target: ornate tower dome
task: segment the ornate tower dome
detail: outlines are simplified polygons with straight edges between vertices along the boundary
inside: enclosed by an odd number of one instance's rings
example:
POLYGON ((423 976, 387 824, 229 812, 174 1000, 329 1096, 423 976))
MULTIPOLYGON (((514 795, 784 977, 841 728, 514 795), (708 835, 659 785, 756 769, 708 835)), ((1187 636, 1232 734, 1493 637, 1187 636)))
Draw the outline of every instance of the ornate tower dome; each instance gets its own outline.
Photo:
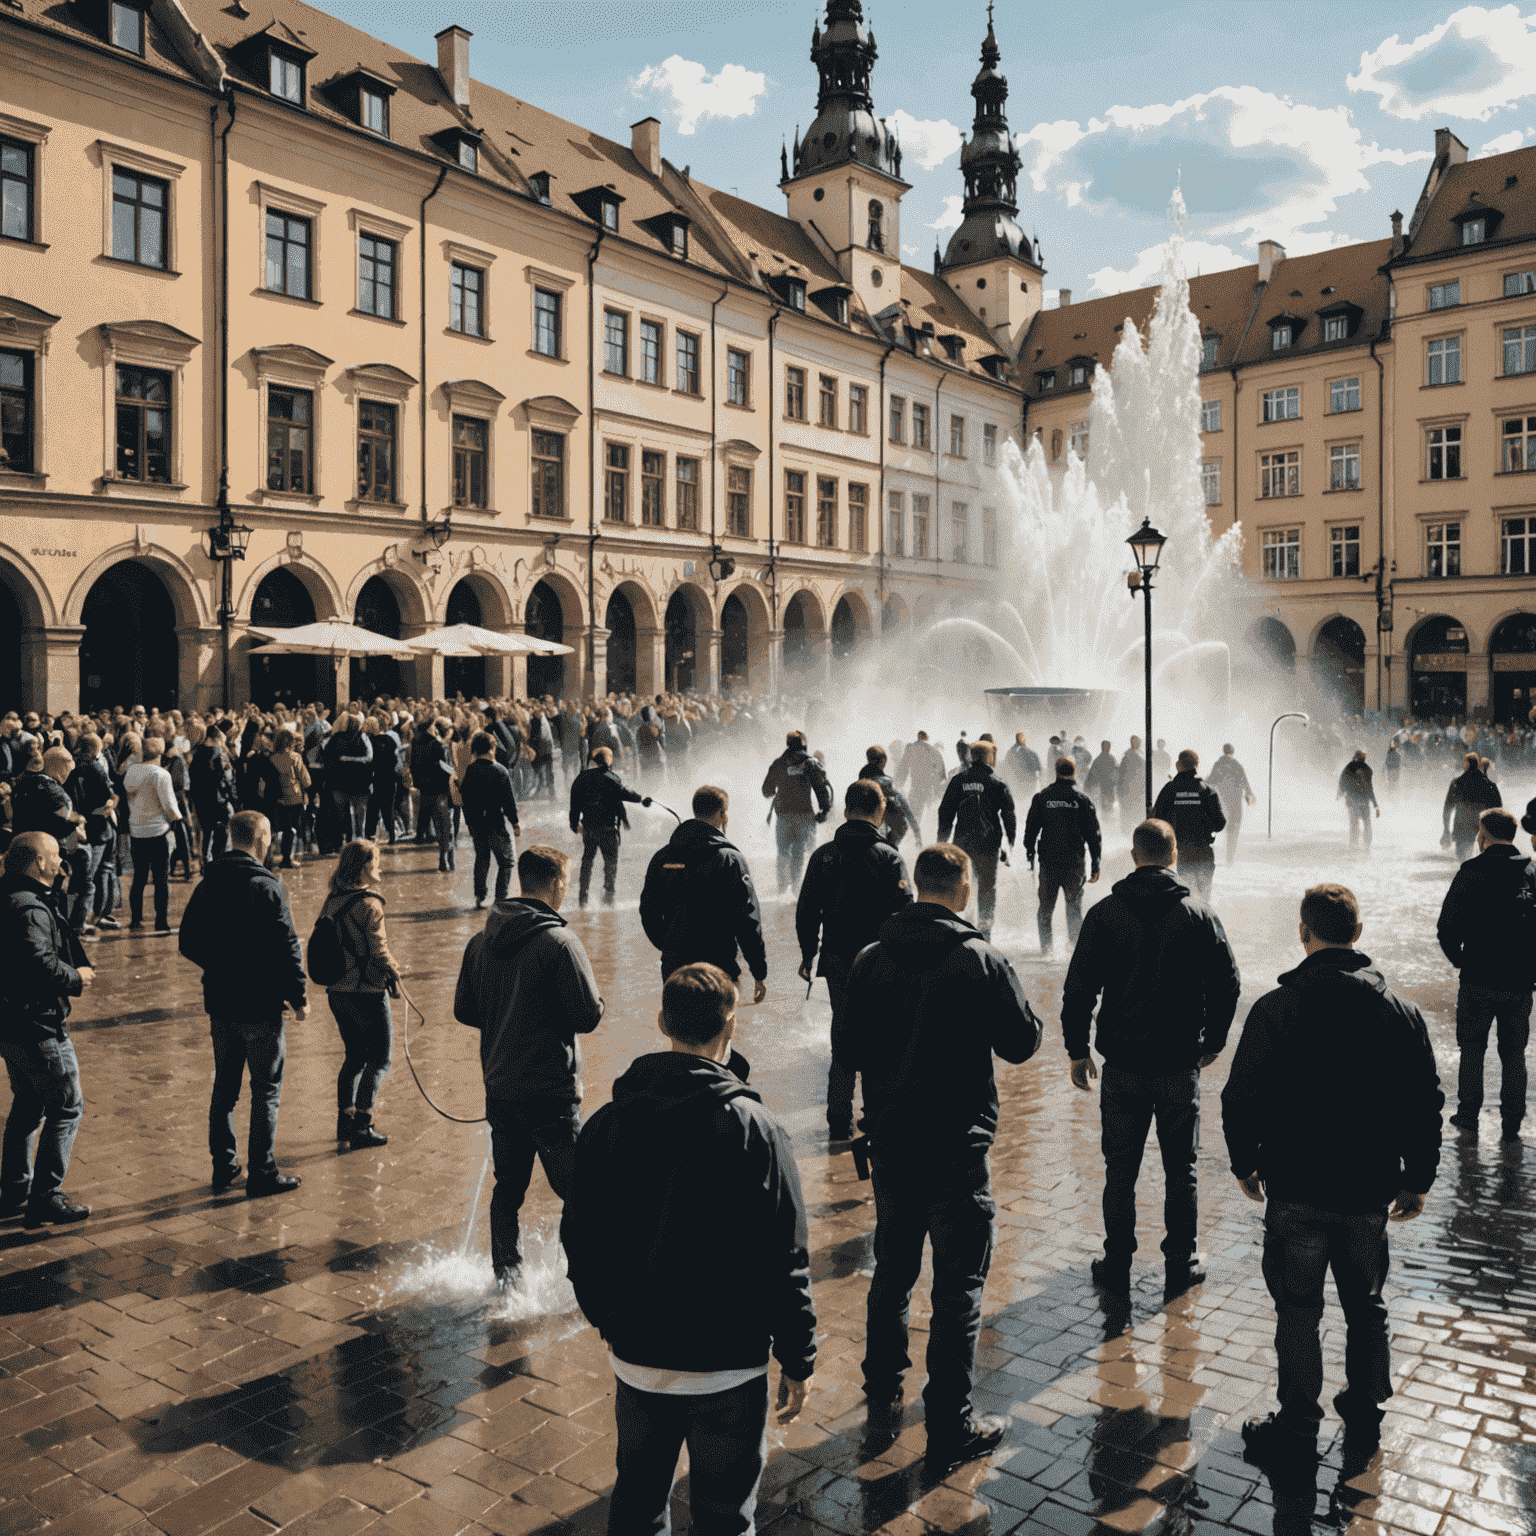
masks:
POLYGON ((863 164, 900 181, 901 151, 895 136, 874 113, 869 80, 878 52, 873 34, 865 31, 861 0, 828 0, 825 31, 818 23, 813 29, 810 57, 819 71, 818 115, 803 138, 796 132, 791 180, 845 164, 863 164))

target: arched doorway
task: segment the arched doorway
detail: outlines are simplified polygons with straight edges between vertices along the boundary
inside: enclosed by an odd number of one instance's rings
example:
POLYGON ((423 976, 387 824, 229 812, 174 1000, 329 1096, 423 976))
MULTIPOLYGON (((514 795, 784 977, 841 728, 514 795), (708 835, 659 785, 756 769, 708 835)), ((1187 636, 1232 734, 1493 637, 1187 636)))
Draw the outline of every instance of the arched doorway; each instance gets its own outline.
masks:
POLYGON ((1315 671, 1318 681, 1332 691, 1341 709, 1350 714, 1363 714, 1365 699, 1365 633, 1359 624, 1345 616, 1336 616, 1325 624, 1318 635, 1314 655, 1315 671))
POLYGON ((615 591, 611 596, 606 607, 604 624, 608 633, 606 645, 606 692, 632 694, 637 690, 637 630, 633 605, 623 592, 615 591))
POLYGON ((722 607, 721 622, 721 653, 720 660, 722 692, 731 692, 746 688, 750 677, 750 624, 747 609, 739 596, 733 593, 726 600, 722 607))
POLYGON ((665 669, 667 690, 674 692, 684 692, 694 689, 698 677, 697 630, 694 607, 685 591, 679 590, 670 598, 665 615, 665 669))
POLYGON ((882 634, 889 635, 900 632, 908 623, 908 613, 906 604, 900 596, 892 595, 886 599, 882 611, 882 634))
POLYGON ((832 618, 830 636, 833 660, 843 660, 851 654, 858 644, 859 634, 857 618, 852 603, 844 596, 835 607, 832 618))
MULTIPOLYGON (((401 638, 401 612, 397 597, 384 577, 377 575, 368 580, 359 592, 353 620, 359 626, 394 639, 401 638)), ((378 697, 394 697, 400 694, 400 661, 392 656, 354 657, 350 663, 350 696, 355 702, 366 705, 378 697)))
POLYGON ((164 710, 178 705, 178 647, 175 610, 169 592, 154 572, 138 561, 126 560, 110 568, 92 585, 82 608, 81 619, 86 629, 80 648, 80 709, 88 713, 120 703, 129 709, 139 704, 164 710))
MULTIPOLYGON (((564 613, 558 594, 547 582, 539 581, 529 594, 524 613, 524 632, 531 636, 564 644, 564 613)), ((563 697, 565 657, 558 655, 530 655, 527 662, 527 694, 532 700, 548 696, 558 698, 563 697)))
POLYGON ((22 712, 30 703, 23 697, 22 644, 23 615, 20 604, 4 580, 0 578, 0 716, 11 710, 22 712))
POLYGON ((787 674, 797 672, 808 666, 812 659, 809 642, 808 604, 803 594, 797 592, 785 606, 783 621, 783 666, 787 674))
POLYGON ((1278 668, 1288 674, 1293 674, 1295 669, 1296 645, 1291 632, 1280 620, 1265 616, 1256 623, 1249 636, 1250 646, 1265 666, 1278 668))
MULTIPOLYGON (((322 681, 322 674, 334 674, 328 658, 299 655, 253 655, 249 657, 250 700, 265 709, 279 702, 291 707, 321 699, 329 703, 330 688, 322 681)), ((317 619, 314 601, 304 583, 291 571, 278 566, 263 578, 253 597, 251 623, 259 628, 285 628, 312 623, 317 619)))
POLYGON ((1434 616, 1424 621, 1413 634, 1410 644, 1411 670, 1410 712, 1417 716, 1433 719, 1465 718, 1467 704, 1467 657, 1469 646, 1465 627, 1452 616, 1434 616))
MULTIPOLYGON (((444 666, 444 684, 446 697, 450 699, 462 694, 466 699, 484 698, 486 690, 486 658, 478 655, 471 657, 447 657, 444 666)), ((459 581, 449 594, 445 615, 447 625, 467 624, 483 627, 483 610, 479 597, 468 579, 459 581)))
POLYGON ((1488 647, 1492 672, 1493 719, 1500 723, 1528 723, 1536 706, 1536 614, 1520 613, 1507 618, 1498 625, 1490 638, 1488 647))

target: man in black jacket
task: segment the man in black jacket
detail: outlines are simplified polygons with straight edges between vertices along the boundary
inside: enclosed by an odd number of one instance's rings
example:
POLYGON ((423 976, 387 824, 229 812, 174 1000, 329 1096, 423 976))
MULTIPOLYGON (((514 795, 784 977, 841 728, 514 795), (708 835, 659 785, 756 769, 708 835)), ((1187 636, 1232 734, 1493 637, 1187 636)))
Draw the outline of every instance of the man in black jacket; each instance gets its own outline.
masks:
POLYGON ((200 836, 200 862, 205 871, 209 863, 222 856, 226 847, 229 821, 234 809, 235 791, 232 772, 226 754, 224 733, 217 725, 211 724, 203 741, 194 750, 189 766, 189 796, 196 818, 200 836))
POLYGON ((1484 1064, 1490 1032, 1496 1023, 1502 1074, 1500 1101, 1503 1140, 1516 1143, 1526 1110, 1527 1082, 1526 1054, 1536 974, 1536 869, 1515 847, 1517 828, 1513 812, 1497 807, 1481 813, 1477 842, 1478 854, 1460 867, 1442 904, 1436 933, 1444 954, 1460 974, 1456 1016, 1459 1049, 1458 1108, 1450 1123, 1462 1130, 1476 1131, 1484 1096, 1484 1064))
POLYGON ((1241 989, 1238 968, 1219 918, 1174 874, 1180 856, 1171 825, 1154 818, 1137 826, 1132 839, 1133 872, 1087 914, 1066 979, 1060 1016, 1074 1087, 1086 1092, 1098 1074, 1089 1051, 1089 1025, 1098 1004, 1097 1046, 1104 1059, 1101 1110, 1106 1179, 1103 1200, 1105 1253, 1091 1265, 1094 1282, 1110 1294, 1127 1295, 1136 1240, 1136 1184, 1147 1136, 1155 1118, 1165 1177, 1165 1294, 1179 1294, 1205 1279, 1196 1255, 1200 1073, 1224 1048, 1241 989))
POLYGON ((1362 839, 1365 850, 1369 853, 1372 842, 1372 812, 1379 819, 1380 811, 1373 787, 1373 772, 1368 763, 1366 749, 1356 749, 1353 756, 1340 773, 1336 797, 1345 801, 1349 819, 1349 833, 1350 847, 1354 848, 1362 839))
POLYGON ((379 729, 368 737, 372 754, 369 798, 364 835, 373 839, 382 820, 389 844, 397 842, 396 807, 399 787, 400 743, 385 717, 378 722, 379 729))
POLYGON ((772 762, 762 786, 762 795, 773 800, 773 814, 776 819, 779 888, 782 893, 798 887, 807 851, 814 845, 816 824, 825 821, 832 805, 832 790, 820 763, 808 753, 806 733, 798 730, 787 733, 785 751, 772 762))
POLYGON ((215 1192, 227 1191, 240 1177, 233 1112, 248 1068, 251 1102, 245 1194, 252 1199, 297 1189, 302 1178, 280 1171, 273 1151, 286 1055, 284 1011, 291 1006, 296 1023, 308 1018, 305 965, 282 879, 264 865, 273 838, 270 822, 260 812, 240 811, 229 821, 230 850, 206 868, 183 913, 179 939, 180 954, 202 969, 204 1002, 210 1021, 215 1068, 209 1115, 209 1141, 215 1192))
POLYGON ((1053 945, 1053 918, 1058 892, 1065 898, 1069 947, 1077 942, 1082 923, 1082 901, 1085 882, 1094 884, 1099 879, 1102 853, 1100 825, 1094 801, 1077 789, 1075 782, 1076 764, 1070 756, 1060 756, 1055 763, 1055 784, 1033 796, 1026 819, 1024 846, 1031 869, 1039 861, 1037 925, 1041 952, 1050 955, 1053 945), (1084 868, 1085 849, 1091 861, 1091 873, 1084 868))
MULTIPOLYGON (((860 951, 878 939, 882 923, 913 901, 900 854, 879 832, 886 807, 882 790, 876 781, 860 778, 845 790, 845 820, 830 843, 821 845, 811 856, 796 907, 796 929, 802 955, 799 976, 810 983, 813 963, 827 984, 834 1020, 843 1005, 848 972, 860 951)), ((848 1140, 852 1135, 854 1076, 833 1059, 829 1071, 827 1090, 827 1124, 831 1141, 848 1140)))
POLYGON ((453 728, 450 720, 439 719, 419 729, 412 744, 410 763, 412 780, 420 796, 417 821, 417 842, 430 841, 430 834, 434 827, 438 846, 438 872, 447 872, 456 868, 450 798, 454 772, 450 743, 453 728))
POLYGON ((490 1209, 492 1261, 497 1281, 504 1289, 518 1282, 522 1263, 519 1218, 537 1156, 555 1195, 563 1201, 570 1192, 576 1142, 581 1126, 581 1053, 577 1036, 595 1031, 605 1006, 584 947, 558 913, 568 889, 569 856, 558 849, 538 845, 524 850, 518 861, 520 898, 498 902, 465 951, 455 991, 454 1014, 458 1021, 480 1031, 480 1054, 496 1182, 490 1209))
POLYGON ((1221 755, 1213 765, 1207 777, 1207 783, 1217 791, 1226 820, 1226 862, 1229 866, 1234 863, 1240 835, 1244 806, 1256 802, 1244 767, 1235 756, 1235 749, 1231 743, 1225 743, 1221 755))
POLYGON ((946 843, 953 828, 955 843, 967 853, 976 882, 977 924, 983 938, 989 940, 995 911, 997 866, 1004 836, 1011 849, 1017 836, 1015 805, 1009 787, 994 773, 995 748, 992 742, 980 740, 970 746, 970 764, 947 783, 938 811, 938 835, 940 843, 946 843))
POLYGON ((779 1362, 778 1423, 795 1422, 809 1393, 816 1352, 806 1213, 789 1134, 745 1082, 746 1062, 731 1050, 737 993, 734 983, 714 965, 689 964, 667 978, 659 1023, 671 1049, 640 1056, 614 1084, 612 1102, 598 1110, 581 1133, 560 1232, 578 1304, 608 1345, 616 1382, 617 1476, 608 1523, 615 1536, 664 1531, 679 1450, 689 1448, 693 1529, 702 1536, 750 1532, 765 1461, 769 1352, 779 1362))
POLYGON ((907 1346, 910 1293, 920 1273, 925 1238, 932 1243, 933 1281, 924 1396, 930 1465, 941 1472, 985 1453, 1002 1440, 1008 1421, 972 1415, 971 1387, 983 1292, 992 1252, 993 1203, 988 1155, 998 1126, 998 1099, 991 1056, 1022 1063, 1037 1051, 1042 1031, 1009 964, 962 915, 970 897, 969 858, 956 844, 924 848, 914 864, 918 900, 885 921, 878 941, 859 954, 849 975, 846 1001, 833 1023, 833 1056, 846 1071, 861 1074, 876 1205, 875 1272, 867 1298, 867 1340, 863 1371, 873 1430, 893 1429, 900 1417, 903 1376, 911 1364, 907 1346))
MULTIPOLYGON (((92 912, 99 880, 99 873, 109 845, 115 843, 116 825, 112 815, 118 802, 109 775, 100 758, 102 744, 98 736, 86 732, 77 741, 74 757, 74 768, 65 782, 65 791, 74 806, 86 819, 80 833, 81 848, 85 858, 85 877, 78 914, 72 913, 71 929, 84 936, 94 932, 92 912)), ((100 916, 111 917, 109 911, 100 916)))
POLYGON ((613 766, 614 750, 606 745, 593 748, 589 766, 578 773, 571 783, 569 810, 570 831, 583 839, 578 898, 581 909, 587 905, 593 866, 600 851, 604 866, 603 905, 613 905, 622 829, 629 828, 624 806, 629 802, 650 806, 650 799, 625 786, 613 766))
POLYGON ((493 854, 497 863, 496 900, 499 904, 508 897, 513 861, 512 840, 520 831, 518 809, 509 771, 496 760, 494 739, 482 731, 471 740, 471 761, 466 770, 460 790, 464 816, 474 848, 473 886, 477 911, 486 905, 489 867, 493 854))
POLYGON ((70 996, 79 996, 95 977, 54 906, 53 886, 63 866, 57 842, 49 833, 26 830, 15 837, 6 852, 0 890, 0 1056, 5 1062, 13 1097, 0 1155, 0 1221, 25 1213, 26 1228, 81 1221, 90 1215, 90 1207, 73 1204, 61 1192, 83 1108, 77 1060, 66 1028, 70 996), (30 1138, 39 1132, 34 1166, 30 1138))
POLYGON ((1146 792, 1146 759, 1142 751, 1141 738, 1132 735, 1127 752, 1120 758, 1117 791, 1122 832, 1130 833, 1149 809, 1146 792))
POLYGON ((1213 838, 1227 823, 1218 793, 1198 777, 1199 757, 1192 749, 1179 752, 1177 760, 1178 773, 1158 792, 1151 818, 1170 823, 1176 836, 1179 869, 1190 890, 1203 901, 1210 901, 1214 871, 1213 838))
POLYGON ((1454 844, 1457 862, 1465 862, 1477 840, 1480 815, 1484 809, 1503 807, 1500 789, 1484 774, 1481 757, 1475 751, 1464 755, 1463 770, 1449 785, 1442 812, 1443 823, 1442 848, 1454 844))
POLYGON ((1084 787, 1103 819, 1107 821, 1117 799, 1119 779, 1119 765, 1112 753, 1110 741, 1104 739, 1101 743, 1101 751, 1089 767, 1084 787))
POLYGON ((1042 764, 1039 755, 1028 747, 1026 735, 1021 731, 1016 733, 1014 744, 1009 749, 1004 761, 1002 772, 1016 796, 1027 796, 1032 798, 1038 790, 1042 764))
POLYGON ((692 797, 692 819, 681 824, 650 862, 640 900, 640 918, 647 937, 660 952, 663 980, 679 967, 698 960, 716 965, 735 981, 739 979, 738 949, 754 982, 753 1003, 761 1003, 767 994, 767 963, 760 908, 745 857, 725 836, 729 805, 727 792, 714 786, 701 786, 692 797))
POLYGON ((1331 1268, 1346 1322, 1346 1389, 1333 1400, 1350 1436, 1366 1446, 1378 1437, 1382 1403, 1392 1395, 1387 1311, 1381 1292, 1388 1270, 1387 1221, 1413 1219, 1422 1212, 1439 1160, 1443 1098, 1425 1021, 1414 1006, 1390 990, 1369 958, 1352 948, 1361 933, 1358 903, 1343 885, 1321 885, 1308 890, 1301 905, 1300 937, 1307 959, 1250 1009, 1223 1096, 1223 1123, 1232 1169, 1248 1199, 1266 1200, 1263 1274, 1277 1308, 1278 1413, 1243 1426, 1251 1454, 1259 1460, 1315 1457, 1323 1373, 1319 1334, 1327 1272, 1331 1268))
POLYGON ((878 785, 884 798, 884 819, 882 825, 882 834, 894 847, 898 847, 909 832, 915 842, 921 843, 920 829, 916 815, 906 798, 897 788, 886 770, 888 758, 884 749, 878 746, 866 748, 866 762, 859 772, 859 778, 878 785))

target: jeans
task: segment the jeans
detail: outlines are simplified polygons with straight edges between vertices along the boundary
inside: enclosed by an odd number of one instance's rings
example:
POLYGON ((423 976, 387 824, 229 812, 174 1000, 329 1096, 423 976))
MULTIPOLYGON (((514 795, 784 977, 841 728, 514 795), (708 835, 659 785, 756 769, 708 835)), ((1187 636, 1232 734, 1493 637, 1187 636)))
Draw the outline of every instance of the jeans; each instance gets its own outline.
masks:
POLYGON ((302 802, 291 805, 279 805, 274 808, 272 819, 279 853, 285 863, 291 861, 296 836, 302 826, 304 806, 302 802))
POLYGON ((508 896, 513 865, 513 853, 511 837, 504 821, 495 830, 477 830, 472 826, 470 830, 474 851, 473 884, 476 901, 483 900, 487 897, 489 868, 493 854, 497 867, 495 900, 499 902, 508 896))
POLYGON ((283 1018, 257 1021, 225 1021, 210 1019, 215 1071, 209 1114, 209 1145, 216 1175, 237 1167, 237 1145, 234 1124, 234 1108, 239 1099, 243 1076, 249 1068, 251 1104, 247 1172, 248 1181, 270 1178, 278 1173, 273 1147, 281 1097, 286 1048, 283 1018))
POLYGON ((417 823, 419 837, 426 829, 434 829, 439 852, 439 869, 453 869, 455 864, 452 833, 451 804, 448 793, 433 795, 422 793, 417 823))
POLYGON ((1169 1267, 1187 1264, 1194 1256, 1196 1245, 1200 1086, 1198 1069, 1155 1076, 1126 1071, 1106 1061, 1101 1076, 1102 1149, 1106 1166, 1103 1208, 1106 1259, 1128 1265, 1136 1249, 1136 1183, 1149 1131, 1155 1117, 1165 1180, 1163 1255, 1169 1267))
POLYGON ((535 1156, 541 1161, 551 1189, 562 1202, 569 1194, 574 1175, 576 1141, 581 1125, 579 1102, 556 1099, 487 1099, 486 1107, 496 1182, 490 1205, 492 1263, 498 1276, 521 1263, 519 1213, 531 1179, 535 1156))
POLYGON ((226 848, 228 828, 228 809, 204 806, 198 813, 201 860, 204 866, 222 856, 226 848))
POLYGON ((977 925, 984 937, 990 938, 995 911, 997 874, 999 854, 999 847, 969 843, 957 837, 956 842, 970 857, 975 880, 977 908, 977 925))
MULTIPOLYGON (((852 1127, 856 1073, 839 1065, 834 1058, 828 1071, 826 1118, 830 1131, 841 1132, 852 1127)), ((828 956, 826 960, 826 981, 834 1019, 843 1006, 851 960, 828 956)))
POLYGON ((1482 1107, 1484 1096, 1484 1063, 1490 1032, 1497 1023, 1497 1047, 1502 1069, 1500 1100, 1501 1118, 1505 1129, 1518 1129, 1526 1113, 1527 1071, 1525 1055, 1529 1038, 1532 998, 1531 992, 1509 993, 1495 991, 1462 981, 1458 990, 1456 1015, 1457 1039, 1461 1054, 1458 1081, 1458 1113, 1474 1117, 1482 1107))
POLYGON ((587 901, 594 863, 600 851, 603 859, 603 893, 605 902, 611 904, 614 898, 620 846, 620 831, 618 827, 588 827, 583 823, 583 850, 579 880, 579 900, 583 905, 587 901))
POLYGON ((100 846, 97 854, 94 884, 94 911, 98 918, 112 916, 120 900, 120 883, 118 875, 116 841, 114 836, 109 842, 100 846))
POLYGON ((768 1379, 766 1373, 728 1391, 702 1395, 649 1393, 616 1381, 617 1477, 611 1499, 607 1536, 662 1536, 670 1531, 670 1500, 679 1452, 686 1442, 689 1451, 692 1536, 741 1536, 753 1530, 757 1495, 767 1456, 768 1379))
POLYGON ((809 813, 777 813, 775 819, 778 885, 781 891, 798 890, 806 857, 815 844, 817 823, 814 815, 809 813))
POLYGON ((1349 823, 1349 842, 1352 849, 1363 839, 1363 848, 1370 850, 1372 843, 1372 827, 1373 809, 1370 803, 1346 799, 1349 823))
MULTIPOLYGON (((82 844, 80 851, 84 854, 83 869, 84 878, 80 886, 78 908, 72 907, 72 914, 78 909, 78 922, 72 924, 77 930, 85 925, 95 911, 105 914, 105 909, 98 899, 100 888, 100 871, 107 852, 107 847, 104 843, 82 844)), ((74 875, 72 866, 71 883, 73 897, 74 875)))
POLYGON ((342 844, 365 835, 366 816, 369 799, 367 794, 356 794, 340 791, 331 791, 336 814, 338 838, 342 844))
POLYGON ((1381 1294, 1389 1268, 1386 1210, 1362 1214, 1334 1213, 1308 1206, 1271 1201, 1266 1211, 1262 1267, 1265 1281, 1277 1309, 1276 1342, 1280 1418, 1299 1433, 1314 1434, 1322 1416, 1319 1400, 1324 1380, 1320 1333, 1326 1275, 1330 1267, 1346 1322, 1345 1364, 1349 1413, 1380 1419, 1376 1407, 1392 1395, 1387 1310, 1381 1294))
POLYGON ((1177 874, 1189 887, 1192 893, 1200 900, 1209 903, 1211 896, 1215 865, 1213 851, 1208 847, 1180 850, 1177 874))
POLYGON ((871 1163, 877 1219, 874 1241, 875 1271, 867 1295, 867 1339, 863 1373, 867 1395, 874 1401, 894 1397, 911 1362, 907 1347, 911 1291, 920 1273, 925 1238, 932 1243, 932 1311, 926 1357, 928 1379, 923 1393, 930 1442, 961 1435, 970 1422, 973 1365, 981 1318, 982 1295, 992 1255, 995 1206, 985 1157, 968 1168, 946 1172, 893 1164, 877 1152, 871 1163))
POLYGON ((397 774, 391 773, 386 781, 375 781, 369 799, 366 812, 366 836, 373 838, 382 823, 388 842, 396 842, 395 804, 397 788, 397 774))
POLYGON ((1047 861, 1042 855, 1039 866, 1038 887, 1039 900, 1037 920, 1041 952, 1050 952, 1053 941, 1053 919, 1058 893, 1065 898, 1068 945, 1076 943, 1081 928, 1083 915, 1082 904, 1085 885, 1085 870, 1081 857, 1071 863, 1047 861))
POLYGON ((169 884, 169 850, 168 833, 156 837, 131 839, 133 874, 129 897, 131 919, 136 924, 142 922, 145 884, 153 874, 155 923, 157 928, 168 927, 169 884))
POLYGON ((77 1060, 70 1039, 41 1039, 34 1042, 0 1041, 0 1056, 5 1060, 13 1101, 5 1126, 0 1161, 0 1197, 9 1203, 27 1197, 40 1207, 60 1193, 83 1110, 77 1060), (40 1130, 34 1166, 30 1138, 40 1130))
POLYGON ((187 820, 185 816, 171 825, 172 848, 168 858, 168 873, 179 862, 183 869, 185 878, 191 880, 191 844, 187 820))
POLYGON ((392 1058, 392 1019, 389 994, 384 992, 346 992, 331 990, 326 996, 347 1053, 337 1079, 337 1108, 370 1111, 375 1104, 380 1086, 390 1070, 392 1058))

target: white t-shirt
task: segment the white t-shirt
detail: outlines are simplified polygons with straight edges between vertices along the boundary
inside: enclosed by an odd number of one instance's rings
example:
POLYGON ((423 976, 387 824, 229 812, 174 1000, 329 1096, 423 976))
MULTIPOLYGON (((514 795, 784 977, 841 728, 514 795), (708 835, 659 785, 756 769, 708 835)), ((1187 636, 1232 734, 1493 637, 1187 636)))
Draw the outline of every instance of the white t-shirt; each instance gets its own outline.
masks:
POLYGON ((616 1378, 635 1390, 664 1395, 709 1395, 734 1389, 768 1373, 767 1364, 752 1368, 740 1368, 711 1372, 701 1372, 639 1366, 621 1360, 610 1351, 609 1360, 616 1378))

